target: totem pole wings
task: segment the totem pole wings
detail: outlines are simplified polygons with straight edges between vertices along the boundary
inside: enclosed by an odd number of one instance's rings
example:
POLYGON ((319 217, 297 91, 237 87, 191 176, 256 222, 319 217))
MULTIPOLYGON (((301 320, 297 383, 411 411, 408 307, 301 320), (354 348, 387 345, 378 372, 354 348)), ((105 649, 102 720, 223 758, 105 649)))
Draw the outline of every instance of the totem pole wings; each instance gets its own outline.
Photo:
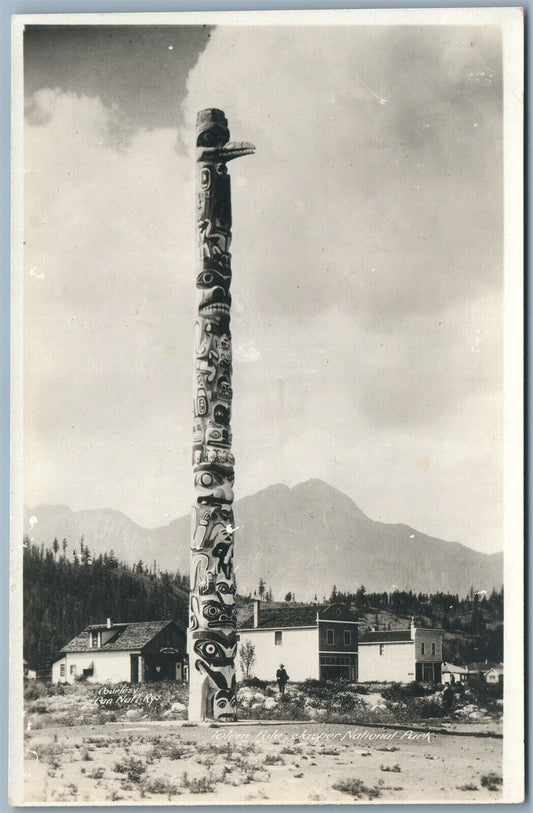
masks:
POLYGON ((228 122, 223 112, 214 108, 199 112, 197 122, 197 190, 198 266, 196 285, 200 293, 195 331, 193 458, 195 501, 192 512, 190 590, 190 615, 188 642, 190 670, 189 720, 209 719, 236 720, 236 689, 235 658, 237 647, 235 599, 236 586, 233 565, 233 509, 234 458, 231 449, 232 356, 230 324, 231 294, 231 191, 227 165, 230 160, 254 153, 254 146, 246 142, 229 142, 228 122))

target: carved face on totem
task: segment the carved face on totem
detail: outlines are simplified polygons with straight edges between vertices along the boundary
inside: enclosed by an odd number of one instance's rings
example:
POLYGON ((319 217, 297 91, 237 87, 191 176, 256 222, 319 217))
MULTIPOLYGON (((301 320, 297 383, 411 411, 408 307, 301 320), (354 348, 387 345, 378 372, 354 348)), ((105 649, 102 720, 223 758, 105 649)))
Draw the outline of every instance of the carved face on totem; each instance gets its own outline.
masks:
POLYGON ((230 481, 220 473, 209 470, 197 472, 195 476, 195 488, 198 500, 200 501, 230 504, 233 502, 233 492, 230 481))
POLYGON ((222 146, 227 143, 230 137, 228 122, 223 111, 213 108, 209 108, 199 112, 197 116, 197 147, 213 147, 222 146))
POLYGON ((236 699, 235 688, 227 690, 219 690, 215 695, 213 703, 213 716, 215 720, 228 721, 233 721, 236 717, 236 711, 237 703, 236 699))
POLYGON ((225 633, 212 631, 206 632, 199 630, 194 634, 194 653, 207 665, 213 669, 231 665, 235 656, 237 648, 237 637, 235 632, 225 633))
MULTIPOLYGON (((216 598, 210 596, 205 598, 201 596, 197 598, 199 610, 197 614, 198 626, 203 629, 215 629, 221 627, 226 627, 235 628, 237 620, 235 605, 226 605, 216 598)), ((193 595, 192 600, 196 599, 193 595)))

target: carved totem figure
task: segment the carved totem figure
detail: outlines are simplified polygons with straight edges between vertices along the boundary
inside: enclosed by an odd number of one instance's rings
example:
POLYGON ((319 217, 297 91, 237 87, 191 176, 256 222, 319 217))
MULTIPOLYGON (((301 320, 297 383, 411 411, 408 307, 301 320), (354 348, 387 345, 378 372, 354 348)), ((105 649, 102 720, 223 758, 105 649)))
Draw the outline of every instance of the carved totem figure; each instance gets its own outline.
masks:
POLYGON ((198 271, 196 283, 200 296, 195 332, 195 350, 193 448, 194 481, 196 501, 192 511, 190 593, 190 615, 188 639, 190 693, 189 698, 189 720, 198 721, 209 718, 232 721, 236 719, 236 682, 234 661, 237 649, 233 545, 234 519, 232 510, 234 474, 230 424, 232 392, 231 385, 232 363, 230 322, 231 243, 231 195, 227 161, 255 152, 253 145, 245 142, 229 143, 228 123, 223 112, 215 108, 199 111, 197 122, 197 187, 198 271))

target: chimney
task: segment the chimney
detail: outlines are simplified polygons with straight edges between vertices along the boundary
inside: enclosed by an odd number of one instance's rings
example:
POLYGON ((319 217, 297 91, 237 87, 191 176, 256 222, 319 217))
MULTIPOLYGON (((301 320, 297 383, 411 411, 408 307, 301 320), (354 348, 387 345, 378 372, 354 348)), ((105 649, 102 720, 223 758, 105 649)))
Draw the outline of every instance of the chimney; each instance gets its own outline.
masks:
POLYGON ((255 629, 259 626, 260 608, 260 600, 258 599, 254 599, 254 608, 253 625, 255 629))
POLYGON ((411 639, 414 640, 415 636, 415 621, 414 616, 411 616, 410 623, 410 627, 411 639))
POLYGON ((106 621, 106 625, 107 629, 111 629, 112 627, 112 619, 111 617, 107 617, 106 621))

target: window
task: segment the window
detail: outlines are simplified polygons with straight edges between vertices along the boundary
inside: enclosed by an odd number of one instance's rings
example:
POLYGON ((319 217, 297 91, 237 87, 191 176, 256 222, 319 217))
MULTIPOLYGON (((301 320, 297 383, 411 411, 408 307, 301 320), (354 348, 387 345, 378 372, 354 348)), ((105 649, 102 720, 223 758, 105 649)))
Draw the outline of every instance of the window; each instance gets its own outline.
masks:
POLYGON ((90 636, 90 645, 93 649, 94 648, 98 647, 98 632, 94 631, 91 631, 90 636))
POLYGON ((334 644, 334 630, 332 629, 327 629, 326 632, 326 642, 329 646, 334 644))
POLYGON ((76 675, 76 665, 70 665, 70 675, 76 675))
POLYGON ((423 642, 421 642, 421 654, 424 655, 425 653, 425 643, 423 642))
POLYGON ((60 665, 60 676, 63 677, 65 676, 65 664, 63 663, 61 664, 60 665))
POLYGON ((384 654, 385 646, 386 645, 382 644, 383 643, 379 644, 379 652, 380 656, 384 654))
POLYGON ((344 645, 347 646, 351 645, 352 642, 351 637, 351 631, 349 630, 344 630, 344 645))
POLYGON ((436 644, 437 643, 433 642, 431 644, 431 653, 434 657, 436 654, 436 644))
POLYGON ((348 666, 352 664, 349 656, 340 656, 324 655, 320 655, 320 665, 348 666))
POLYGON ((275 645, 282 645, 282 631, 275 631, 275 645))

